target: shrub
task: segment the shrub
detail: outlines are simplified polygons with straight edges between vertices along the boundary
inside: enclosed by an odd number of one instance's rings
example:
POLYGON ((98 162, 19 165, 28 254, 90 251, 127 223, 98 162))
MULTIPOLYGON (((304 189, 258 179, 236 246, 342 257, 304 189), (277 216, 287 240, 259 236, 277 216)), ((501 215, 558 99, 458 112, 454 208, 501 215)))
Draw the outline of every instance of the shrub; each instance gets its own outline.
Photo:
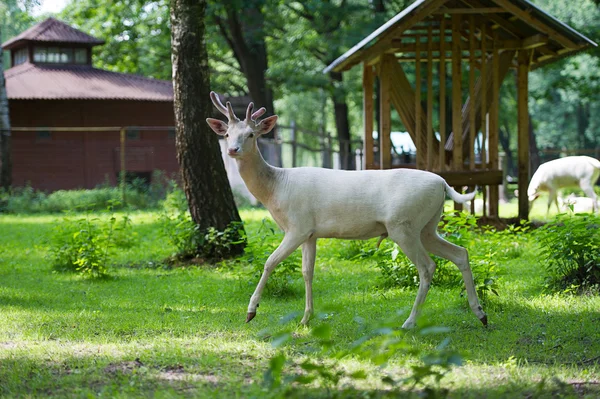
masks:
POLYGON ((111 218, 107 226, 101 226, 98 219, 88 217, 75 220, 65 219, 63 223, 57 227, 55 234, 55 241, 50 250, 52 261, 52 266, 55 271, 66 272, 76 272, 89 277, 104 277, 108 275, 107 265, 112 247, 113 247, 112 236, 115 219, 111 218))
POLYGON ((559 214, 551 222, 541 227, 535 231, 535 236, 538 240, 540 256, 545 263, 547 275, 547 289, 552 291, 563 290, 581 293, 592 290, 598 292, 600 287, 600 217, 590 214, 575 214, 571 215, 559 214))
MULTIPOLYGON (((311 329, 308 337, 302 338, 285 329, 277 332, 264 330, 263 334, 272 337, 272 346, 278 349, 276 354, 271 358, 263 380, 265 391, 271 397, 281 397, 300 396, 299 386, 312 387, 316 380, 330 392, 338 390, 349 383, 367 379, 378 379, 389 387, 393 397, 446 397, 447 391, 441 387, 440 381, 455 367, 463 364, 462 356, 450 348, 450 341, 447 337, 436 347, 428 351, 417 350, 413 342, 420 336, 427 337, 435 334, 448 333, 448 328, 429 326, 408 332, 394 327, 398 325, 399 319, 395 317, 377 326, 363 325, 364 329, 372 331, 355 341, 348 350, 336 352, 333 337, 333 332, 330 324, 322 323, 311 329), (419 357, 420 361, 416 364, 409 365, 409 373, 398 375, 397 371, 385 373, 385 369, 392 359, 404 359, 407 355, 419 357), (369 361, 379 367, 366 369, 360 368, 350 371, 340 363, 344 358, 357 358, 369 361), (288 356, 287 352, 282 347, 289 344, 302 347, 301 352, 310 354, 299 359, 288 356)), ((291 317, 282 318, 282 323, 289 321, 291 317)))
POLYGON ((30 186, 14 188, 11 193, 4 192, 0 193, 0 212, 13 213, 51 213, 69 211, 100 211, 108 208, 117 209, 149 209, 157 207, 168 191, 169 184, 166 180, 163 173, 155 170, 150 186, 140 179, 135 179, 125 187, 125 203, 123 203, 123 192, 121 187, 112 187, 106 183, 92 189, 59 190, 49 194, 35 190, 30 186))
POLYGON ((235 247, 246 241, 242 223, 232 223, 223 232, 211 227, 202 232, 198 225, 194 223, 189 212, 187 200, 183 191, 175 187, 167 196, 163 204, 163 211, 160 217, 160 221, 162 233, 177 250, 171 259, 179 261, 195 258, 201 258, 210 260, 228 258, 235 247))

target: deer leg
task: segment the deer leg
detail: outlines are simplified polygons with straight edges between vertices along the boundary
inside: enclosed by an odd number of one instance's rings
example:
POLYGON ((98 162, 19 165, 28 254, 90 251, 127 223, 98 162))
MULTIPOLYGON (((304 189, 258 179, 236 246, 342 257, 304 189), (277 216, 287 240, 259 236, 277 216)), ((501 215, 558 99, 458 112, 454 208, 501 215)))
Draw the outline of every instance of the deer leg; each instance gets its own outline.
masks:
POLYGON ((265 264, 263 273, 257 286, 249 302, 248 310, 246 322, 248 322, 254 318, 256 314, 256 310, 262 293, 266 285, 268 278, 277 265, 284 260, 308 238, 306 235, 299 235, 296 233, 288 232, 284 237, 277 249, 270 255, 265 264))
POLYGON ((301 322, 302 324, 307 325, 313 313, 313 308, 312 285, 316 255, 316 238, 310 238, 302 244, 302 272, 305 283, 305 293, 306 299, 305 312, 301 322))
POLYGON ((580 185, 580 188, 585 192, 586 196, 587 196, 592 199, 592 207, 593 213, 596 213, 598 205, 597 202, 597 197, 594 191, 593 185, 590 185, 590 184, 586 182, 586 183, 580 185))
POLYGON ((435 270, 436 264, 428 255, 423 246, 419 237, 408 231, 395 231, 388 229, 389 237, 398 244, 404 253, 416 267, 419 274, 419 286, 416 298, 410 314, 402 327, 406 329, 414 327, 421 308, 425 300, 432 281, 433 274, 435 270))

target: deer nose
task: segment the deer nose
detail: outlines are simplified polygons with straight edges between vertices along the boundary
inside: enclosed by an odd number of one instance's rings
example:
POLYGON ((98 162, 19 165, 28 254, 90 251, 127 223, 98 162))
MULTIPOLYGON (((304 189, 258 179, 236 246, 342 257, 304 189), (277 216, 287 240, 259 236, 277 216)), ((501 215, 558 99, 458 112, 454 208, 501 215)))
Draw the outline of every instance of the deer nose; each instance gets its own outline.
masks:
POLYGON ((228 148, 228 154, 230 155, 234 155, 238 153, 240 149, 240 147, 231 147, 233 148, 228 148))

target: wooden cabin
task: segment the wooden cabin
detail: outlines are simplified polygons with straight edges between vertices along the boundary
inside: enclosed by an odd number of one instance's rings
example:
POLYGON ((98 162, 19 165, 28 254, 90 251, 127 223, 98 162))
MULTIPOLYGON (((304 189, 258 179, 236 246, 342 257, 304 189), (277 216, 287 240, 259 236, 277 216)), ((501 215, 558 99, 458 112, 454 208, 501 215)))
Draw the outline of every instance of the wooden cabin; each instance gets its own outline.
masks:
MULTIPOLYGON (((489 197, 489 207, 484 207, 484 215, 498 218, 499 185, 503 182, 498 150, 499 89, 510 69, 516 70, 518 86, 518 184, 520 193, 526 193, 529 180, 528 71, 597 45, 592 41, 525 0, 417 0, 333 62, 324 70, 341 72, 361 63, 363 70, 364 119, 364 167, 368 169, 388 169, 392 167, 391 130, 391 108, 395 109, 417 148, 416 168, 440 174, 454 187, 473 186, 485 187, 484 195, 489 197), (379 80, 380 126, 378 141, 379 158, 375 159, 373 132, 374 112, 374 80, 379 80), (411 83, 406 72, 408 68, 415 73, 415 81, 411 83)), ((519 218, 528 219, 527 195, 519 195, 519 218)))
MULTIPOLYGON (((6 86, 10 109, 12 148, 12 178, 14 187, 29 185, 36 189, 51 191, 62 189, 92 188, 105 183, 115 185, 124 170, 128 179, 137 177, 149 182, 154 170, 161 170, 169 177, 179 173, 175 144, 172 82, 99 69, 92 66, 92 49, 104 42, 53 18, 49 18, 2 44, 2 48, 11 52, 11 67, 5 71, 6 86)), ((244 113, 250 97, 228 97, 238 115, 244 113)))

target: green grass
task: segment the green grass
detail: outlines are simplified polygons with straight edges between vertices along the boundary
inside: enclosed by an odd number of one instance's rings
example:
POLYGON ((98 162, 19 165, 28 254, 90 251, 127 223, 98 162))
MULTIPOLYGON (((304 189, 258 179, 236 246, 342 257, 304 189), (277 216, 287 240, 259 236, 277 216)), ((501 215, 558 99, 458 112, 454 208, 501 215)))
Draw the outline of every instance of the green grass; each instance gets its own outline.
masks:
MULTIPOLYGON (((298 325, 301 315, 280 325, 281 318, 304 309, 304 284, 300 273, 292 280, 292 294, 279 298, 265 293, 257 316, 249 325, 244 323, 248 301, 255 285, 240 272, 245 266, 242 261, 168 268, 161 262, 175 251, 160 234, 157 212, 139 212, 131 215, 139 244, 115 255, 110 279, 97 281, 83 279, 73 274, 52 273, 47 252, 53 228, 62 218, 55 215, 0 215, 0 397, 263 397, 271 393, 261 385, 271 357, 277 352, 260 331, 291 327, 295 336, 310 339, 309 329, 298 325)), ((491 324, 486 330, 469 310, 458 289, 431 288, 420 321, 450 328, 450 332, 430 337, 407 331, 409 341, 421 352, 430 351, 447 336, 452 349, 460 352, 466 363, 441 381, 451 397, 598 397, 600 393, 600 298, 594 296, 575 297, 543 294, 544 265, 540 264, 531 237, 518 239, 523 249, 517 258, 498 260, 501 272, 499 297, 492 297, 486 309, 491 324)), ((406 317, 417 292, 413 290, 379 290, 379 274, 374 258, 353 261, 340 259, 341 241, 320 240, 314 285, 316 316, 311 325, 331 324, 335 349, 344 350, 374 326, 399 311, 406 317)), ((295 392, 299 397, 376 397, 393 395, 375 377, 379 371, 368 362, 352 358, 342 361, 342 366, 350 369, 360 367, 373 371, 366 381, 344 381, 338 391, 316 384, 295 392)), ((242 211, 250 239, 257 237, 265 211, 242 211)), ((408 365, 420 362, 416 356, 398 356, 386 370, 398 376, 408 373, 408 365)), ((291 358, 311 356, 307 347, 293 343, 284 348, 291 358)), ((480 235, 468 245, 472 253, 493 237, 480 235)))

